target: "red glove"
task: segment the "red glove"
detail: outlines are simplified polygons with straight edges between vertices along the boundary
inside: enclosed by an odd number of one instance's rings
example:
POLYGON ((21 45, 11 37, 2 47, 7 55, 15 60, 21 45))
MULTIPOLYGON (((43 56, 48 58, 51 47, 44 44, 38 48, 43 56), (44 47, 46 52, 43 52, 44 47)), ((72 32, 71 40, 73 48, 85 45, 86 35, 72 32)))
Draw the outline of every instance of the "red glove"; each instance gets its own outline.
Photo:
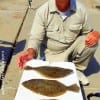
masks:
POLYGON ((98 41, 100 37, 100 33, 96 31, 93 31, 88 34, 87 35, 85 40, 85 44, 90 47, 96 45, 96 44, 98 41))
POLYGON ((17 61, 16 61, 19 68, 22 69, 24 64, 28 61, 35 57, 35 52, 33 48, 29 48, 29 49, 26 50, 28 51, 24 51, 19 54, 17 58, 17 61))

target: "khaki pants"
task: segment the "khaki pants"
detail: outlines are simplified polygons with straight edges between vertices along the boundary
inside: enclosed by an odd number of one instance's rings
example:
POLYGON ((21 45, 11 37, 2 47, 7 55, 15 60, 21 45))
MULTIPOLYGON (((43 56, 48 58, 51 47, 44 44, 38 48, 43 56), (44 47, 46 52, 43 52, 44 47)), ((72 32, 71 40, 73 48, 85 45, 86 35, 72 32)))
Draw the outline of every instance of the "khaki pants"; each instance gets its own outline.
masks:
POLYGON ((46 60, 51 62, 56 61, 68 61, 72 62, 77 66, 75 67, 79 70, 83 70, 82 71, 86 69, 90 60, 91 56, 92 58, 96 50, 97 46, 98 45, 96 45, 92 47, 87 47, 85 44, 85 36, 81 36, 79 37, 78 37, 72 45, 65 50, 59 51, 53 51, 49 49, 47 49, 45 50, 45 54, 46 60))

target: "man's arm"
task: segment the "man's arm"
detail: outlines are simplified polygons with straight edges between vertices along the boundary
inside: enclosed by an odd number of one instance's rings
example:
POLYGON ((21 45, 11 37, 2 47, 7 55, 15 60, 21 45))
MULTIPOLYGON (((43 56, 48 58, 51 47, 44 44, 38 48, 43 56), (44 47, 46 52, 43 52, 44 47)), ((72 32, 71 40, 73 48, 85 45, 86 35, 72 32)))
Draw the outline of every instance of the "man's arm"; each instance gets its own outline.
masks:
POLYGON ((27 50, 22 52, 18 54, 17 60, 17 64, 20 69, 22 69, 24 65, 27 61, 32 59, 32 58, 36 57, 38 50, 42 41, 45 34, 45 28, 43 19, 42 14, 39 10, 36 12, 36 13, 32 27, 29 39, 28 40, 28 46, 27 50))
POLYGON ((82 34, 86 34, 85 44, 90 47, 96 45, 97 44, 99 39, 100 39, 100 33, 96 31, 92 28, 91 27, 90 22, 89 24, 88 16, 86 12, 86 10, 83 15, 84 15, 83 22, 82 30, 82 34))
POLYGON ((30 48, 34 48, 34 49, 36 52, 36 54, 38 50, 42 41, 45 34, 45 28, 44 21, 42 15, 41 11, 40 13, 40 8, 36 13, 32 27, 29 39, 28 40, 28 46, 26 47, 30 48))
POLYGON ((85 35, 92 31, 93 29, 91 25, 89 24, 91 24, 89 18, 89 17, 85 9, 82 11, 80 12, 84 12, 82 14, 82 30, 81 31, 83 35, 85 35))

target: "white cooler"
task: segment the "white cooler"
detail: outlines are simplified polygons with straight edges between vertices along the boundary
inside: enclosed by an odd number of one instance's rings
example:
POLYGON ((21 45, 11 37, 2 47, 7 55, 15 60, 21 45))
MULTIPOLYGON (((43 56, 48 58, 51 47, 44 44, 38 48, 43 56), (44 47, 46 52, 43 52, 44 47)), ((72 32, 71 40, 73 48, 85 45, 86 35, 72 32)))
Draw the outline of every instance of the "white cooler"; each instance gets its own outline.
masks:
MULTIPOLYGON (((22 83, 23 82, 27 80, 34 79, 47 79, 47 78, 41 75, 37 72, 33 70, 24 70, 21 78, 17 92, 15 98, 15 100, 46 100, 44 99, 49 100, 55 99, 58 100, 83 100, 83 97, 81 91, 81 87, 79 91, 80 92, 67 91, 62 95, 55 97, 50 97, 41 95, 31 91, 31 90, 28 89, 23 86, 22 83)), ((27 65, 34 67, 43 66, 41 65, 55 66, 65 68, 72 69, 73 71, 74 72, 69 75, 62 78, 60 78, 54 79, 66 85, 67 86, 69 86, 76 83, 79 87, 80 87, 80 86, 76 72, 75 65, 73 63, 69 62, 53 62, 51 63, 46 61, 36 60, 32 60, 28 62, 27 62, 26 66, 27 65)))

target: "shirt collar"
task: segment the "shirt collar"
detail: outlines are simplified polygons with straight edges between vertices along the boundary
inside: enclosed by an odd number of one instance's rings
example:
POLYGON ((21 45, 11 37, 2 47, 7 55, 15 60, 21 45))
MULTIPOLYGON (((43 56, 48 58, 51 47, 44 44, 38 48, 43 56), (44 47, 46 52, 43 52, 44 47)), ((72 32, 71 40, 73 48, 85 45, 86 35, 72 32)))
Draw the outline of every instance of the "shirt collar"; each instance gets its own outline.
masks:
POLYGON ((70 10, 75 12, 76 10, 76 0, 70 0, 70 10))
MULTIPOLYGON (((57 8, 56 5, 55 0, 49 0, 49 6, 50 12, 57 12, 57 8)), ((76 0, 71 0, 70 5, 70 11, 74 11, 75 13, 76 9, 76 0)))
POLYGON ((57 10, 57 9, 56 5, 55 0, 49 0, 49 6, 50 12, 56 12, 57 10))

